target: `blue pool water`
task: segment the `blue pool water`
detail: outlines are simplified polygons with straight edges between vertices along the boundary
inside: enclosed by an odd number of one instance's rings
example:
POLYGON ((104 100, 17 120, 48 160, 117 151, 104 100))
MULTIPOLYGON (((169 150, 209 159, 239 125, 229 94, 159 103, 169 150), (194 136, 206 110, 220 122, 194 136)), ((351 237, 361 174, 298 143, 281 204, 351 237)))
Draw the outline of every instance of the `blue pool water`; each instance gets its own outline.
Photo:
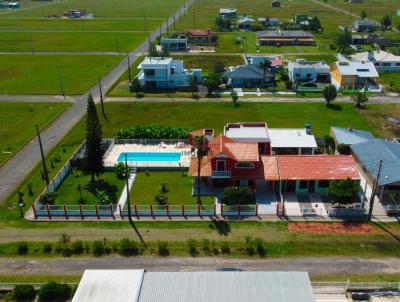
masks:
POLYGON ((124 162, 125 160, 125 153, 127 156, 127 161, 132 162, 179 162, 181 158, 181 153, 179 152, 124 152, 119 155, 119 156, 117 160, 119 162, 124 162))

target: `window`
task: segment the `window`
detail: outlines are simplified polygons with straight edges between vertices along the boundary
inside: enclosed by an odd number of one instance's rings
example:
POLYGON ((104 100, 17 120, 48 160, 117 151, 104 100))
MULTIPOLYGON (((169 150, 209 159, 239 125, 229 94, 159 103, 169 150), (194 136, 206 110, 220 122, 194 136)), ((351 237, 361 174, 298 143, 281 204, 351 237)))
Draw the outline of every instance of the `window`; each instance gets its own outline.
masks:
POLYGON ((308 78, 311 78, 311 73, 309 73, 305 76, 308 78))
POLYGON ((375 62, 374 65, 376 66, 380 66, 380 63, 379 62, 375 62))
POLYGON ((400 63, 396 63, 395 66, 400 66, 400 63))
POLYGON ((175 67, 171 67, 170 69, 170 73, 173 74, 175 74, 175 67))
POLYGON ((300 181, 299 184, 299 188, 302 189, 308 189, 308 181, 300 181))
POLYGON ((318 183, 318 187, 321 188, 328 188, 329 186, 329 181, 325 180, 323 181, 319 181, 318 183))
POLYGON ((382 63, 382 66, 387 67, 391 66, 391 63, 382 63))
POLYGON ((254 168, 254 164, 250 162, 238 162, 240 163, 236 163, 235 166, 237 168, 254 168))
POLYGON ((144 72, 145 75, 148 76, 154 76, 155 74, 155 70, 153 69, 145 69, 144 72))

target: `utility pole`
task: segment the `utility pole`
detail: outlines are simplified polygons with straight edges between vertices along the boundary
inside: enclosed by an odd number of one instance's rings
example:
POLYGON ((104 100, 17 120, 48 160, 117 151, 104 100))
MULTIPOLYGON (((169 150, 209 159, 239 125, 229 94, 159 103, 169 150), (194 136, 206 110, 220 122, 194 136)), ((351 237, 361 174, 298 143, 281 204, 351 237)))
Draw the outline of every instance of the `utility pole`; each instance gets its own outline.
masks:
POLYGON ((46 165, 43 149, 40 133, 40 131, 38 125, 35 125, 37 135, 40 149, 41 157, 43 167, 44 177, 46 182, 46 186, 48 190, 49 183, 49 179, 48 172, 46 165))
POLYGON ((176 17, 174 14, 174 18, 173 16, 174 19, 173 24, 174 31, 176 28, 176 17))
POLYGON ((130 62, 129 53, 127 53, 128 68, 128 72, 129 82, 130 83, 132 82, 131 75, 130 62))
POLYGON ((126 200, 128 208, 128 215, 130 221, 131 219, 131 206, 130 202, 129 185, 129 169, 127 161, 127 155, 125 152, 125 169, 126 167, 125 173, 127 193, 127 198, 126 200))
POLYGON ((100 99, 102 111, 103 117, 105 117, 105 114, 104 105, 102 91, 101 82, 101 78, 99 78, 98 81, 99 91, 100 95, 100 99))
POLYGON ((371 221, 373 209, 375 196, 377 187, 379 187, 379 179, 380 177, 383 160, 380 160, 379 165, 377 176, 375 180, 374 181, 370 200, 368 217, 368 221, 371 221))

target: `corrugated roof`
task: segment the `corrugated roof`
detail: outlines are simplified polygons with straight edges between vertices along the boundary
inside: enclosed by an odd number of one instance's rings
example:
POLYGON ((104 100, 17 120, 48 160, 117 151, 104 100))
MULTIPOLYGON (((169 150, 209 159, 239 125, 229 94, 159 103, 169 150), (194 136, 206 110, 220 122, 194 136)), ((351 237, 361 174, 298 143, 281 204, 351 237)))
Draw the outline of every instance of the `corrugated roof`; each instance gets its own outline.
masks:
POLYGON ((340 144, 351 145, 375 139, 375 138, 371 132, 367 131, 352 129, 342 128, 336 127, 332 127, 332 132, 335 138, 337 143, 340 144))
POLYGON ((314 135, 308 134, 305 128, 269 128, 269 134, 271 141, 271 147, 274 148, 317 148, 317 144, 314 135))
POLYGON ((361 179, 352 156, 344 155, 287 155, 277 155, 280 176, 282 180, 340 180, 348 178, 353 179, 361 179))
POLYGON ((146 272, 144 276, 139 302, 240 302, 249 301, 254 302, 313 302, 314 300, 312 289, 307 272, 146 272))
POLYGON ((374 178, 376 178, 378 173, 380 159, 383 161, 379 181, 379 185, 385 185, 400 182, 400 144, 379 139, 375 139, 367 142, 356 144, 351 146, 352 151, 363 165, 374 178))
POLYGON ((263 31, 257 31, 256 34, 257 38, 262 38, 266 37, 273 38, 277 37, 290 38, 314 38, 314 37, 311 33, 299 30, 292 30, 294 31, 288 30, 284 31, 278 30, 267 30, 263 31))
POLYGON ((144 270, 85 270, 84 274, 81 280, 74 296, 72 302, 137 302, 144 274, 144 270))
POLYGON ((268 70, 264 71, 261 67, 257 65, 250 64, 248 65, 244 65, 236 67, 233 71, 229 72, 228 71, 225 75, 226 78, 237 79, 257 79, 262 80, 263 78, 269 80, 267 79, 275 76, 275 74, 274 73, 268 70))

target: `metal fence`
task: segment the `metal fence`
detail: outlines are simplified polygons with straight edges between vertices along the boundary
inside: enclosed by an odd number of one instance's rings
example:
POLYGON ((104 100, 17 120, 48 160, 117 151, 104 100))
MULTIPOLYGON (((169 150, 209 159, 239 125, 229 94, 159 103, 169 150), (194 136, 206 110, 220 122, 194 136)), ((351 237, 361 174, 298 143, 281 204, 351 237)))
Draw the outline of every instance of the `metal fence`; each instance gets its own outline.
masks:
POLYGON ((367 217, 368 213, 367 215, 365 208, 335 208, 329 207, 327 212, 328 212, 329 217, 336 218, 355 217, 363 218, 367 217))
POLYGON ((132 144, 151 145, 157 145, 163 142, 163 143, 168 144, 175 144, 180 143, 189 144, 189 140, 187 139, 116 139, 114 140, 116 145, 125 144, 132 144))

